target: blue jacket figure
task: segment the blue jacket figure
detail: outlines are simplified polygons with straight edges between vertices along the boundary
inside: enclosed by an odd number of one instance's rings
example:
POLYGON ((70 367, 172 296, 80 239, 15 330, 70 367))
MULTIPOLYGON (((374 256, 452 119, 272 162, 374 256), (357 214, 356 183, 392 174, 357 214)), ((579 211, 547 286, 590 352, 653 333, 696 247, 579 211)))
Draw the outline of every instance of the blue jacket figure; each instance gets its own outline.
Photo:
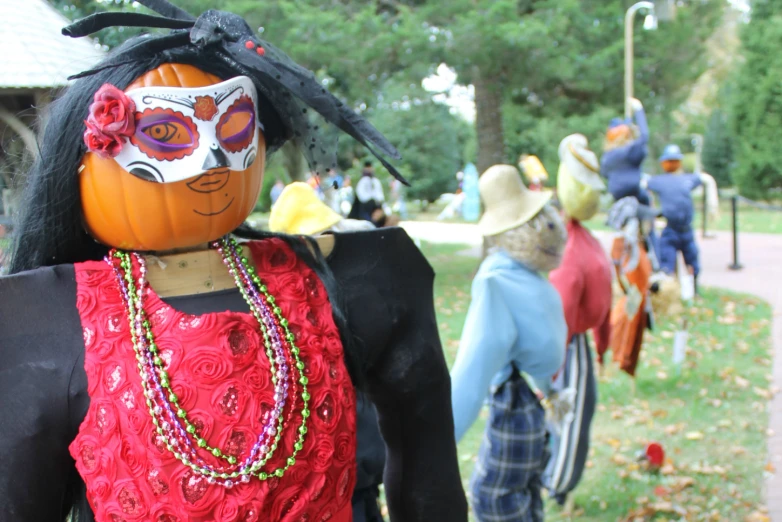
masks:
POLYGON ((700 269, 698 255, 698 249, 692 228, 694 208, 690 193, 702 183, 698 174, 684 174, 681 167, 682 153, 678 145, 667 145, 660 159, 663 169, 667 173, 652 177, 648 183, 648 189, 658 196, 667 225, 659 241, 659 259, 662 270, 670 274, 675 271, 677 251, 681 251, 686 264, 693 275, 697 277, 700 269))
POLYGON ((641 102, 633 97, 630 102, 634 113, 634 117, 637 128, 637 135, 630 121, 615 118, 611 123, 606 134, 604 153, 601 159, 601 174, 608 179, 608 190, 616 200, 629 196, 636 197, 640 203, 646 205, 650 203, 648 193, 641 188, 641 165, 646 157, 649 132, 645 114, 641 102))

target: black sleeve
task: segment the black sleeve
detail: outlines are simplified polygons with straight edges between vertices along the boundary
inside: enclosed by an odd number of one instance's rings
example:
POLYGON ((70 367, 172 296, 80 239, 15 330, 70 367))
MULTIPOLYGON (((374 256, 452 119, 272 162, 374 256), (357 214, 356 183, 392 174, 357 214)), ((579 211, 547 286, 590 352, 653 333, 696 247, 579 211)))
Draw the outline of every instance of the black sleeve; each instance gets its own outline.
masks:
POLYGON ((0 279, 0 520, 20 522, 49 522, 62 521, 73 502, 76 470, 67 448, 78 428, 69 417, 74 399, 69 392, 71 376, 81 359, 83 344, 79 318, 75 305, 75 284, 72 265, 31 271, 0 279))
POLYGON ((344 291, 351 332, 360 339, 368 355, 367 390, 377 409, 381 431, 387 447, 387 461, 384 483, 392 522, 440 521, 467 522, 467 505, 459 473, 451 404, 450 379, 439 337, 433 302, 433 269, 403 230, 391 228, 374 231, 339 234, 329 263, 344 291))

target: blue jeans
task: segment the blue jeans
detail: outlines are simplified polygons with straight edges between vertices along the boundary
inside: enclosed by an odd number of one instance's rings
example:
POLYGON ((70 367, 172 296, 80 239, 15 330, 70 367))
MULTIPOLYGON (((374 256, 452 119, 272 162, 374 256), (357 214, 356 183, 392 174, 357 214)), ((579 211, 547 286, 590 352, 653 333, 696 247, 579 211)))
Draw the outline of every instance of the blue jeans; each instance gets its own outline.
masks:
POLYGON ((676 256, 678 251, 682 252, 685 262, 687 266, 692 266, 694 270, 694 275, 698 275, 700 270, 699 259, 699 251, 694 237, 694 233, 691 227, 681 228, 675 228, 669 225, 663 231, 659 243, 659 249, 660 263, 662 270, 669 274, 674 273, 676 268, 676 256))

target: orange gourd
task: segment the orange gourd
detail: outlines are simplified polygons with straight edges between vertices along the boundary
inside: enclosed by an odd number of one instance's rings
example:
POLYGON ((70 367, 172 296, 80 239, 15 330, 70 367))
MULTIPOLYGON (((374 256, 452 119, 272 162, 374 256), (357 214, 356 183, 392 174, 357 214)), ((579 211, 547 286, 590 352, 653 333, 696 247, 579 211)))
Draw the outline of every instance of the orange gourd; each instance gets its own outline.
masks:
MULTIPOLYGON (((126 250, 149 251, 162 251, 188 248, 212 241, 236 229, 252 212, 260 194, 265 164, 265 138, 257 131, 257 158, 249 168, 241 172, 224 169, 213 169, 200 176, 171 183, 159 183, 143 180, 124 170, 114 159, 101 157, 91 152, 85 154, 79 176, 82 209, 85 225, 92 236, 105 245, 126 250)), ((190 65, 176 64, 164 64, 148 72, 129 85, 126 90, 147 86, 202 87, 219 83, 224 80, 190 65)))

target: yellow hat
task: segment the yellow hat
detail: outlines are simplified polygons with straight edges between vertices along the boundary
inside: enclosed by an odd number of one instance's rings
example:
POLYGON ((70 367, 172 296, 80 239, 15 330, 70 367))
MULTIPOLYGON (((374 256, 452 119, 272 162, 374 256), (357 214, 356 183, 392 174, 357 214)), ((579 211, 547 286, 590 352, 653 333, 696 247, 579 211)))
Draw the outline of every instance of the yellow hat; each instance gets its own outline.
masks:
POLYGON ((526 223, 539 213, 552 196, 551 191, 530 191, 524 184, 517 169, 510 165, 494 165, 485 171, 479 180, 479 191, 485 207, 485 211, 478 225, 483 236, 493 236, 518 227, 526 223))
POLYGON ((595 154, 589 149, 586 137, 580 134, 575 134, 567 137, 560 142, 559 151, 560 163, 557 180, 557 193, 559 200, 567 215, 579 221, 585 221, 592 218, 599 211, 600 197, 600 192, 606 187, 599 175, 599 163, 595 154))
POLYGON ((519 160, 519 164, 528 182, 531 182, 535 180, 540 181, 548 180, 548 174, 545 168, 537 156, 531 155, 522 155, 519 160))
POLYGON ((317 235, 327 230, 344 218, 335 212, 319 199, 315 192, 308 184, 301 182, 293 182, 285 188, 272 208, 268 226, 272 232, 299 235, 317 235))

